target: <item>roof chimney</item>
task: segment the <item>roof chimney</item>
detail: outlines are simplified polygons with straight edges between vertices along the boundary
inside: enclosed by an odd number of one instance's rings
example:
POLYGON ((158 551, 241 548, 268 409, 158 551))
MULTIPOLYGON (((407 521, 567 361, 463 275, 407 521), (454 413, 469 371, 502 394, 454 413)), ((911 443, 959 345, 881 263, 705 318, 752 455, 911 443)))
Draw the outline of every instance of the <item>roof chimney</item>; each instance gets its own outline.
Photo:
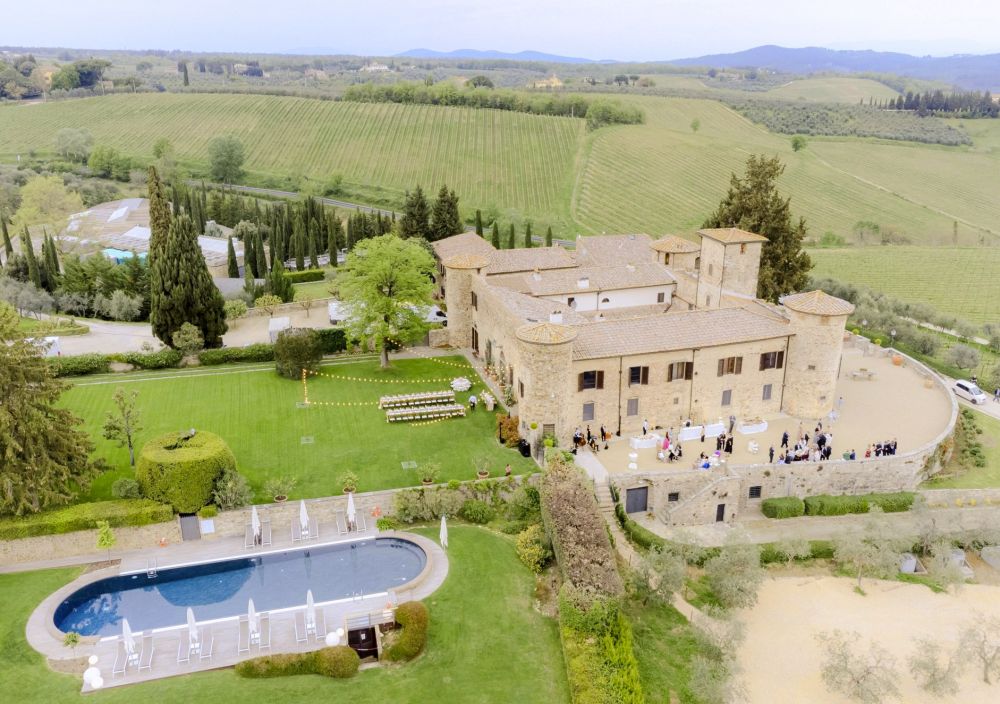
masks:
POLYGON ((552 311, 549 316, 549 322, 553 324, 562 324, 563 320, 563 316, 561 311, 552 311))
POLYGON ((583 276, 578 279, 578 288, 585 289, 589 287, 589 277, 583 276))

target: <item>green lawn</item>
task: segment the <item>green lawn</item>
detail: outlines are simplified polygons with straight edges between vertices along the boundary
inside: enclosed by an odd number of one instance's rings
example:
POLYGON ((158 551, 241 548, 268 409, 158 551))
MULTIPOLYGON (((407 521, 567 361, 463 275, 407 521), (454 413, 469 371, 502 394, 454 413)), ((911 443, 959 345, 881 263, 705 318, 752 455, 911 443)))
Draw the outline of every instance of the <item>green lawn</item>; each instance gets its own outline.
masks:
POLYGON ((979 440, 982 444, 987 460, 986 466, 981 468, 974 467, 956 476, 928 482, 924 486, 931 489, 962 488, 995 488, 1000 487, 1000 421, 983 413, 976 413, 975 417, 983 432, 979 436, 979 440))
POLYGON ((297 284, 293 285, 294 301, 310 300, 328 298, 332 296, 330 289, 333 281, 327 280, 297 284))
POLYGON ((691 660, 700 648, 692 627, 685 617, 672 606, 651 602, 646 607, 634 601, 627 606, 627 612, 634 629, 634 649, 638 660, 640 675, 647 704, 672 704, 672 692, 684 704, 696 702, 688 690, 691 660))
MULTIPOLYGON (((0 592, 4 597, 4 607, 0 612, 0 688, 21 704, 49 704, 80 701, 173 704, 200 701, 218 704, 257 702, 307 703, 336 701, 366 704, 444 702, 451 704, 493 704, 501 702, 560 704, 569 700, 556 623, 536 612, 532 606, 534 578, 515 556, 512 540, 478 527, 452 526, 449 549, 450 570, 446 583, 426 601, 432 614, 427 651, 413 663, 362 672, 351 680, 341 681, 312 676, 259 680, 241 679, 230 669, 119 688, 81 699, 79 678, 50 672, 42 656, 31 649, 24 637, 26 618, 44 597, 76 576, 78 570, 62 569, 0 576, 0 592)), ((436 533, 436 527, 419 531, 432 538, 436 533)))
MULTIPOLYGON (((308 498, 341 493, 337 478, 347 469, 359 474, 361 491, 416 485, 421 481, 416 471, 402 469, 401 462, 441 463, 440 481, 475 479, 474 458, 488 457, 495 477, 509 461, 515 474, 534 471, 535 463, 499 445, 494 438, 495 419, 482 405, 474 413, 428 425, 388 424, 377 404, 380 395, 447 389, 449 380, 461 374, 477 382, 472 389, 481 394, 483 383, 468 370, 425 359, 393 361, 391 368, 382 372, 376 360, 325 365, 322 371, 340 378, 311 377, 308 383, 310 401, 366 405, 297 407, 303 400, 302 382, 278 377, 270 364, 204 368, 186 371, 175 370, 82 378, 65 394, 62 401, 85 421, 84 427, 95 440, 98 454, 114 468, 97 479, 83 500, 109 499, 113 479, 130 475, 127 451, 101 437, 101 428, 117 387, 138 391, 144 427, 138 438, 139 446, 152 436, 194 427, 219 434, 236 454, 239 470, 247 476, 261 500, 264 481, 274 476, 289 476, 299 480, 291 498, 308 498), (375 381, 351 381, 343 377, 366 378, 375 381)), ((450 356, 444 360, 460 364, 464 359, 450 356)), ((464 403, 468 393, 456 395, 464 403)))

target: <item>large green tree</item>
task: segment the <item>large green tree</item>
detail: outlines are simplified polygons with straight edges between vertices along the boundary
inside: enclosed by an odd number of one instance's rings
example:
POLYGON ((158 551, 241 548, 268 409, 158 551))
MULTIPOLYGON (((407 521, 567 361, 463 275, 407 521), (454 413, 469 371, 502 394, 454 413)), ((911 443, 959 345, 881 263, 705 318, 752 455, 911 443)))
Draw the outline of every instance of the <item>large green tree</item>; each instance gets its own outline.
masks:
POLYGON ((354 339, 373 340, 380 351, 382 368, 388 367, 389 361, 388 355, 389 347, 396 342, 410 342, 423 336, 428 326, 424 319, 426 307, 432 304, 434 260, 428 250, 416 241, 408 240, 389 234, 364 240, 358 243, 350 254, 337 279, 341 299, 348 310, 347 328, 354 339))
POLYGON ((415 237, 429 238, 430 228, 430 212, 427 200, 421 188, 418 184, 414 190, 406 193, 404 208, 399 224, 399 235, 404 238, 415 237))
POLYGON ((223 298, 210 275, 191 220, 185 213, 173 220, 162 252, 151 263, 154 274, 152 283, 150 321, 155 335, 167 345, 173 346, 173 334, 186 322, 191 323, 201 331, 206 347, 218 347, 226 330, 223 298))
POLYGON ((0 302, 0 443, 0 513, 22 515, 69 502, 79 490, 87 487, 99 468, 88 458, 94 447, 88 435, 76 428, 83 422, 56 402, 69 384, 55 377, 39 346, 17 335, 18 315, 6 302, 0 302))
POLYGON ((443 239, 462 232, 463 227, 458 208, 458 198, 453 189, 449 191, 446 185, 442 185, 437 198, 434 203, 431 215, 430 234, 428 239, 432 241, 443 239))
POLYGON ((213 179, 227 184, 237 182, 243 174, 243 166, 245 159, 245 147, 239 139, 231 135, 215 137, 209 144, 208 148, 210 161, 210 172, 213 179))
POLYGON ((762 249, 757 295, 761 298, 776 302, 780 296, 803 289, 807 284, 812 261, 802 248, 802 243, 807 231, 804 218, 799 218, 798 223, 793 223, 789 198, 783 198, 777 190, 777 180, 786 168, 777 157, 769 158, 763 155, 750 155, 744 176, 732 175, 729 191, 715 212, 702 225, 706 228, 719 228, 736 227, 768 238, 762 249))

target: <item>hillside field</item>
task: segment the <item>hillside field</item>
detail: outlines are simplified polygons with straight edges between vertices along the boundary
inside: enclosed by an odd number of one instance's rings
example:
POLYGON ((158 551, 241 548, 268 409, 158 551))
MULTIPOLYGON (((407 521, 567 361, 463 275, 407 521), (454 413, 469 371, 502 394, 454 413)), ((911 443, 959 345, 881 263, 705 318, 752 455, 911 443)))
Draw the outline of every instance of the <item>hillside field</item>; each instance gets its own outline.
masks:
POLYGON ((973 323, 1000 322, 1000 247, 975 248, 893 247, 822 249, 809 252, 815 264, 813 275, 817 277, 831 277, 855 284, 861 284, 907 301, 928 303, 940 311, 960 316, 973 323))
POLYGON ((867 104, 869 98, 886 99, 897 97, 898 93, 887 85, 870 79, 851 77, 829 77, 811 78, 794 80, 764 93, 765 96, 787 100, 800 100, 820 102, 839 102, 855 104, 862 100, 867 104))

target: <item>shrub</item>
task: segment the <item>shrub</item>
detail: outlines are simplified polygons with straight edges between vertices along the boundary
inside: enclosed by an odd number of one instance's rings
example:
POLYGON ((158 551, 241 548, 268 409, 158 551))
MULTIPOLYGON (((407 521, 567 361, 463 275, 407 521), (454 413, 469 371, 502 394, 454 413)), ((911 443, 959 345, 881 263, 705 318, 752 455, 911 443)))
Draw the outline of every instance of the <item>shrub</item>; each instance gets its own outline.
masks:
POLYGON ((316 331, 319 337, 321 350, 325 354, 333 354, 347 350, 347 341, 345 329, 337 328, 324 328, 316 331))
POLYGON ((359 477, 354 471, 346 471, 340 475, 337 480, 339 486, 346 491, 353 491, 357 489, 359 482, 359 477))
POLYGON ((870 494, 854 496, 843 496, 821 495, 806 497, 805 502, 805 515, 820 516, 829 516, 862 513, 868 513, 871 506, 877 505, 885 512, 903 512, 911 508, 915 495, 910 492, 900 492, 896 493, 870 494))
POLYGON ((80 504, 21 517, 0 520, 0 540, 10 540, 43 535, 52 535, 84 530, 94 529, 98 520, 106 520, 111 527, 132 526, 141 526, 173 520, 173 512, 170 506, 150 500, 115 500, 80 504))
POLYGON ((105 355, 97 354, 86 354, 82 355, 54 357, 48 358, 48 362, 53 370, 54 375, 58 377, 106 373, 110 371, 109 360, 105 355))
POLYGON ((423 488, 398 491, 393 495, 393 514, 403 523, 409 523, 439 519, 441 515, 455 515, 459 513, 465 501, 465 496, 462 492, 440 487, 428 489, 423 488))
POLYGON ((357 673, 360 665, 360 658, 354 649, 346 645, 324 648, 313 653, 313 665, 315 674, 336 678, 349 678, 357 673))
POLYGON ((141 494, 139 483, 135 479, 122 477, 116 480, 112 485, 112 494, 115 498, 122 499, 136 499, 140 498, 141 494))
POLYGON ((143 369, 157 369, 168 368, 177 366, 183 357, 183 353, 177 350, 165 348, 156 352, 149 353, 133 352, 116 354, 109 357, 115 361, 121 361, 143 369))
POLYGON ((401 661, 410 660, 419 655, 425 646, 429 621, 429 614, 425 605, 418 601, 410 601, 399 605, 396 611, 396 621, 403 629, 401 634, 395 642, 382 652, 388 661, 401 661))
POLYGON ((467 520, 473 523, 480 524, 486 524, 493 518, 494 512, 491 506, 482 500, 474 499, 470 499, 464 502, 460 511, 460 515, 467 520))
POLYGON ((278 374, 287 378, 297 379, 301 378, 303 369, 314 371, 322 357, 322 353, 319 337, 315 330, 303 328, 281 331, 274 346, 274 357, 278 374))
POLYGON ((203 366, 216 365, 234 362, 268 362, 274 360, 274 349, 271 344, 259 343, 237 348, 224 348, 205 350, 198 354, 199 361, 203 366))
POLYGON ((540 494, 538 488, 528 484, 524 484, 517 489, 508 501, 508 507, 507 514, 508 518, 516 520, 522 520, 536 516, 540 513, 541 501, 540 494))
POLYGON ((198 511, 198 516, 203 519, 208 519, 216 517, 218 514, 218 507, 210 504, 204 507, 198 511))
POLYGON ((399 527, 399 522, 395 517, 387 516, 381 516, 376 521, 376 526, 379 531, 386 531, 397 530, 399 527))
POLYGON ((798 517, 803 515, 805 511, 805 503, 799 497, 783 497, 777 498, 765 499, 761 505, 761 510, 764 515, 769 518, 783 518, 798 517))
POLYGON ((250 504, 253 498, 253 493, 247 479, 234 468, 225 468, 216 480, 212 495, 213 502, 223 510, 230 510, 243 507, 250 504))
POLYGON ((538 524, 533 524, 521 532, 516 539, 516 552, 522 563, 535 573, 540 573, 552 555, 547 543, 542 527, 538 524))
POLYGON ((520 439, 519 430, 519 418, 516 416, 512 416, 501 414, 496 414, 497 434, 498 439, 502 437, 504 442, 507 447, 516 447, 520 439))
POLYGON ((210 501, 217 480, 224 471, 236 469, 236 460, 230 449, 220 437, 210 432, 199 431, 192 436, 172 434, 163 435, 148 442, 142 448, 137 465, 136 475, 145 496, 170 504, 180 513, 193 513, 210 501))
POLYGON ((265 678, 312 674, 316 674, 336 678, 348 678, 357 673, 360 663, 359 655, 349 646, 324 647, 314 652, 280 654, 258 657, 243 661, 237 664, 235 669, 238 675, 248 678, 265 678))
POLYGON ((324 271, 317 269, 311 269, 300 271, 288 271, 284 272, 284 277, 292 284, 312 282, 320 281, 324 280, 325 276, 324 271))
POLYGON ((247 314, 248 310, 246 302, 240 299, 232 299, 224 302, 224 313, 226 320, 233 320, 241 318, 247 314))
POLYGON ((264 485, 264 493, 273 497, 279 497, 281 496, 288 497, 298 483, 296 478, 284 476, 268 479, 264 485))

